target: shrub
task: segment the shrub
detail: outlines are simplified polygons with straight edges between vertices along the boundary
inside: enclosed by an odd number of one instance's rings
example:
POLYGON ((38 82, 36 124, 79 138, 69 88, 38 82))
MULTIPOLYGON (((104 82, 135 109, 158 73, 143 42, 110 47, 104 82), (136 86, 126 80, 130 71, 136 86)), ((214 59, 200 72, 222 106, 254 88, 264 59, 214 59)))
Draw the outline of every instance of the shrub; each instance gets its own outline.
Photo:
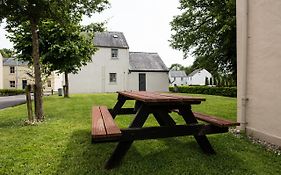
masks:
POLYGON ((23 94, 26 92, 24 90, 12 89, 0 89, 0 96, 7 96, 16 95, 23 94))
MULTIPOLYGON (((233 97, 237 97, 237 87, 218 87, 200 86, 178 86, 178 92, 183 93, 200 94, 216 95, 221 96, 233 97)), ((169 87, 169 90, 172 92, 174 92, 174 87, 169 87)))

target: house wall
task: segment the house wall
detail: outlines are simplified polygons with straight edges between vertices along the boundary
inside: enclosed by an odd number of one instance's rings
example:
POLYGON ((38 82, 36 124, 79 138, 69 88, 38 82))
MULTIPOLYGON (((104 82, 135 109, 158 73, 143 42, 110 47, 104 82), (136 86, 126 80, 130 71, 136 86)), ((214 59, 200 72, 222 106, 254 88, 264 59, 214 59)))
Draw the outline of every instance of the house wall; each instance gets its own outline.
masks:
POLYGON ((0 89, 3 89, 3 58, 0 52, 0 89))
MULTIPOLYGON (((23 89, 23 85, 22 81, 25 80, 27 80, 27 84, 34 84, 34 79, 28 75, 26 74, 28 73, 32 73, 32 69, 31 69, 26 65, 13 66, 15 67, 15 73, 10 73, 10 68, 11 66, 4 65, 3 68, 3 88, 6 89, 23 89), (10 81, 15 81, 15 83, 16 87, 10 87, 10 81)), ((43 84, 43 91, 47 91, 50 92, 51 90, 55 90, 55 86, 58 86, 59 83, 57 83, 59 78, 59 77, 52 73, 49 77, 46 78, 42 78, 43 84), (51 87, 48 87, 47 82, 49 79, 51 82, 51 87)), ((62 83, 60 83, 60 87, 62 87, 62 83)))
POLYGON ((22 89, 22 80, 27 80, 27 84, 31 84, 29 83, 35 84, 33 83, 32 82, 32 78, 25 73, 30 72, 30 68, 29 70, 28 66, 14 66, 15 68, 15 73, 10 73, 10 66, 3 65, 3 88, 6 89, 22 89), (10 81, 15 81, 15 83, 16 87, 10 87, 10 81))
POLYGON ((53 72, 52 75, 53 78, 54 76, 53 81, 53 89, 54 91, 58 91, 59 88, 63 88, 63 74, 59 74, 55 72, 53 72))
POLYGON ((238 122, 245 122, 246 130, 247 134, 258 138, 281 146, 281 110, 280 105, 281 99, 281 95, 280 91, 281 87, 281 41, 281 1, 277 0, 248 0, 248 5, 242 0, 237 0, 237 41, 238 81, 238 95, 237 99, 238 103, 238 122), (245 22, 247 26, 243 25, 245 22), (243 117, 245 113, 245 120, 243 117))
POLYGON ((130 72, 128 76, 128 90, 134 90, 138 91, 139 89, 139 73, 145 73, 146 75, 146 89, 147 91, 151 91, 168 92, 169 82, 168 72, 130 72))
POLYGON ((99 49, 92 58, 92 62, 89 63, 85 66, 76 74, 69 74, 69 89, 70 93, 83 93, 104 92, 114 92, 127 89, 127 78, 129 63, 129 49, 118 49, 118 59, 111 59, 111 48, 100 48, 99 49), (117 83, 109 83, 109 73, 117 73, 117 83))
POLYGON ((198 72, 191 77, 188 77, 187 80, 187 84, 190 85, 205 85, 205 80, 207 76, 210 83, 210 78, 213 76, 206 70, 204 69, 202 70, 199 72, 198 72))
POLYGON ((171 77, 169 78, 172 83, 170 84, 173 86, 176 84, 178 86, 182 85, 186 85, 187 83, 187 77, 171 77))

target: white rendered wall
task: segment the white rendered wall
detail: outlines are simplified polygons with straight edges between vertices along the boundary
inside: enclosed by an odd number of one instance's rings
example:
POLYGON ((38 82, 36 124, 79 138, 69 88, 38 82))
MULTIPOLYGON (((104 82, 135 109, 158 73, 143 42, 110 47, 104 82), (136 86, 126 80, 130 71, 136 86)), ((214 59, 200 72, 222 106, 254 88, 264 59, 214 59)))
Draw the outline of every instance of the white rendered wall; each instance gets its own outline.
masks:
POLYGON ((128 90, 134 90, 138 91, 139 89, 139 73, 145 73, 146 75, 146 91, 151 91, 166 92, 168 91, 169 83, 169 81, 168 72, 131 72, 129 73, 128 90))
POLYGON ((63 74, 59 74, 55 72, 53 72, 54 82, 54 88, 53 86, 54 91, 58 91, 59 88, 63 88, 63 74))
POLYGON ((190 78, 193 78, 188 81, 189 85, 205 85, 205 82, 206 76, 210 82, 210 79, 212 76, 209 72, 204 69, 200 71, 195 74, 190 78))
POLYGON ((186 85, 187 83, 187 77, 174 77, 170 78, 171 83, 172 81, 171 85, 174 86, 176 84, 178 86, 182 85, 186 85))
POLYGON ((77 74, 69 74, 69 87, 70 93, 84 93, 105 92, 114 92, 127 89, 127 78, 129 63, 129 53, 128 49, 118 49, 118 59, 111 59, 111 48, 99 48, 99 49, 92 58, 92 62, 83 67, 77 74), (117 83, 109 83, 109 73, 117 73, 117 83))
POLYGON ((281 99, 281 69, 280 71, 281 63, 281 0, 248 0, 248 8, 246 8, 242 0, 238 0, 237 3, 237 41, 238 85, 238 121, 242 120, 241 115, 244 104, 245 107, 246 121, 246 134, 269 142, 281 146, 281 107, 280 103, 281 99), (243 103, 242 99, 243 89, 243 79, 245 73, 246 75, 246 95, 247 101, 243 103), (243 49, 246 48, 247 54, 247 61, 246 70, 243 69, 244 64, 243 55, 243 49), (247 35, 243 29, 243 24, 245 20, 247 20, 248 26, 247 35), (242 45, 242 40, 246 38, 248 39, 247 43, 242 45), (247 11, 248 16, 242 14, 245 14, 245 8, 247 11))

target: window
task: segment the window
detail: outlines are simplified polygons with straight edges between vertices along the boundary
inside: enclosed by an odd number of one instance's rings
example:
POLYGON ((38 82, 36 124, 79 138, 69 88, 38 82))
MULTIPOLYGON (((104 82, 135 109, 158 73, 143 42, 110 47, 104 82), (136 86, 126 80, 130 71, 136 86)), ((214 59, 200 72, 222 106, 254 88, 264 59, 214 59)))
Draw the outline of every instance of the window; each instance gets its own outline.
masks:
POLYGON ((15 81, 10 81, 10 87, 15 87, 15 81))
POLYGON ((51 84, 51 80, 48 80, 47 83, 47 87, 52 87, 51 84))
POLYGON ((118 49, 111 49, 111 55, 112 59, 117 59, 118 57, 118 49))
POLYGON ((183 77, 181 77, 181 81, 183 81, 183 77))
POLYGON ((10 68, 10 73, 15 73, 15 68, 16 67, 12 66, 10 68))
POLYGON ((109 82, 112 83, 116 83, 117 81, 116 75, 118 74, 115 73, 111 73, 109 74, 110 78, 109 76, 109 82))

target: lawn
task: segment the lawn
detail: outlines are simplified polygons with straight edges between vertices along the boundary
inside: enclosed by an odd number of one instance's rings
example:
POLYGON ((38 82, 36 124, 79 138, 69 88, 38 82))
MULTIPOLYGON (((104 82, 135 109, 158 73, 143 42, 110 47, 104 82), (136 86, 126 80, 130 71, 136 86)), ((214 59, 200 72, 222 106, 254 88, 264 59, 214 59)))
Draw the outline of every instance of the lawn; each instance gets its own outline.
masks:
MULTIPOLYGON (((135 141, 125 157, 124 161, 120 167, 109 171, 103 169, 104 164, 116 146, 117 143, 91 144, 91 107, 94 105, 105 105, 112 108, 116 101, 116 94, 93 94, 91 95, 75 95, 68 99, 60 97, 54 96, 44 98, 44 109, 46 117, 46 121, 36 126, 24 126, 23 121, 26 117, 25 105, 10 108, 0 111, 0 174, 110 174, 130 175, 141 174, 172 174, 170 175, 180 174, 281 174, 281 157, 273 153, 258 145, 252 143, 243 136, 237 137, 230 133, 214 135, 209 136, 210 141, 217 153, 218 154, 209 156, 202 153, 192 136, 162 139, 158 139, 142 141, 135 141)), ((234 120, 236 119, 236 99, 223 97, 203 95, 194 95, 199 96, 206 97, 207 101, 193 107, 194 111, 210 114, 234 120)), ((117 117, 117 122, 120 127, 127 127, 131 120, 131 117, 117 117)), ((150 117, 147 125, 152 125, 156 123, 153 117, 150 117)), ((180 122, 184 122, 178 116, 174 115, 173 118, 180 122)), ((129 103, 128 106, 133 105, 129 103)))

